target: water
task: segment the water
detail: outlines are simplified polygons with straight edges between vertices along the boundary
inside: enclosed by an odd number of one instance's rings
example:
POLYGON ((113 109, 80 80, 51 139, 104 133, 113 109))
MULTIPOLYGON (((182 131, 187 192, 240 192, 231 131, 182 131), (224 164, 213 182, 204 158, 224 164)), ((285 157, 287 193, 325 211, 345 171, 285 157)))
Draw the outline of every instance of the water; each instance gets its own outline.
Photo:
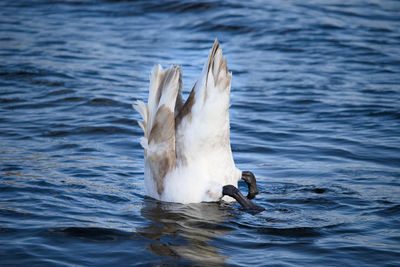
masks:
POLYGON ((249 3, 241 1, 170 1, 163 3, 148 1, 6 1, 0 3, 0 265, 51 265, 58 266, 85 265, 163 265, 306 266, 400 266, 400 1, 253 1, 249 3), (178 64, 183 66, 185 97, 196 80, 215 38, 220 41, 233 76, 231 103, 231 142, 235 160, 239 168, 253 171, 257 176, 260 193, 254 201, 268 210, 256 215, 243 211, 238 204, 203 203, 190 205, 163 203, 145 197, 143 179, 143 152, 139 145, 140 129, 137 124, 139 116, 130 106, 136 99, 147 99, 148 76, 153 64, 178 64))

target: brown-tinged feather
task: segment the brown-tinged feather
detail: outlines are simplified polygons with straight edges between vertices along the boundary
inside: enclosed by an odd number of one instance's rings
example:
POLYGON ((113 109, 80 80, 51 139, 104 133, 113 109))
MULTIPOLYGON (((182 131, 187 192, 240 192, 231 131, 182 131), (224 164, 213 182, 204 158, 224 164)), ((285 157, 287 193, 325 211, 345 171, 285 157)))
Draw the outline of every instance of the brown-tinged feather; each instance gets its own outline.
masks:
POLYGON ((148 159, 152 164, 152 175, 156 182, 158 194, 162 194, 164 187, 164 179, 167 173, 171 170, 176 167, 175 142, 175 121, 173 113, 166 105, 162 105, 158 110, 156 114, 154 123, 151 131, 149 137, 149 144, 161 144, 167 147, 160 153, 153 153, 148 159))
POLYGON ((175 128, 177 128, 180 124, 180 123, 183 119, 183 118, 187 117, 188 120, 191 120, 191 114, 192 108, 195 103, 195 91, 196 83, 193 87, 189 96, 182 107, 179 111, 175 118, 175 128))

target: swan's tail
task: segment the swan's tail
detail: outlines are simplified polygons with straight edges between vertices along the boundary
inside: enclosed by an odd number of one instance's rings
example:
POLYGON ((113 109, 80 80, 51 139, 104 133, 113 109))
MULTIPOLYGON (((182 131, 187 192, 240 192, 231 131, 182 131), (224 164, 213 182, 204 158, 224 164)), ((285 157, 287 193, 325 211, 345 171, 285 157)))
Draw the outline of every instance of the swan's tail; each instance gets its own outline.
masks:
POLYGON ((149 164, 152 178, 157 188, 157 193, 161 195, 163 188, 163 180, 166 174, 176 165, 175 142, 175 120, 174 111, 176 103, 179 102, 178 94, 180 94, 182 80, 181 79, 182 75, 181 68, 177 66, 171 66, 164 70, 159 64, 153 67, 150 77, 149 97, 147 105, 141 101, 137 101, 133 106, 142 116, 143 122, 139 122, 140 127, 144 130, 144 135, 141 139, 141 144, 145 151, 146 164, 149 164))

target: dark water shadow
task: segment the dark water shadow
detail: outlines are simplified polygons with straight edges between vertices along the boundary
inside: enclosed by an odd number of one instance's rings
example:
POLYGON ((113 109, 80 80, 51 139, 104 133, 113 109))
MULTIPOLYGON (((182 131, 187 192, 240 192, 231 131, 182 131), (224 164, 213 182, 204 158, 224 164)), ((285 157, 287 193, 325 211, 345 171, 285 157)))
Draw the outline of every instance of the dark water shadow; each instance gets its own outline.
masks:
POLYGON ((156 255, 170 257, 175 260, 179 260, 185 262, 210 266, 225 265, 225 258, 218 253, 218 241, 214 239, 225 235, 235 229, 224 224, 232 214, 225 208, 217 203, 200 203, 184 205, 183 204, 162 202, 149 198, 145 198, 143 204, 141 211, 141 215, 150 221, 146 226, 138 229, 138 233, 150 241, 147 244, 147 250, 156 255))

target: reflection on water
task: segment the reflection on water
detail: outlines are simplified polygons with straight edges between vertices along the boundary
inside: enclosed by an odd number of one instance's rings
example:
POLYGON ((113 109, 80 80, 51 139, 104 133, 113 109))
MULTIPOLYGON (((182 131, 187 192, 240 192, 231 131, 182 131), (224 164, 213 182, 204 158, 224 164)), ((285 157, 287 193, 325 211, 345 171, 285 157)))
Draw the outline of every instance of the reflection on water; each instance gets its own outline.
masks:
POLYGON ((150 198, 145 198, 143 204, 141 211, 141 215, 150 221, 150 224, 137 230, 142 236, 151 240, 147 245, 147 249, 153 253, 160 256, 169 256, 186 259, 196 263, 220 265, 223 264, 226 257, 219 255, 217 247, 213 246, 212 240, 233 231, 233 229, 223 224, 232 214, 225 208, 217 203, 202 203, 185 205, 173 203, 160 202, 150 198))

